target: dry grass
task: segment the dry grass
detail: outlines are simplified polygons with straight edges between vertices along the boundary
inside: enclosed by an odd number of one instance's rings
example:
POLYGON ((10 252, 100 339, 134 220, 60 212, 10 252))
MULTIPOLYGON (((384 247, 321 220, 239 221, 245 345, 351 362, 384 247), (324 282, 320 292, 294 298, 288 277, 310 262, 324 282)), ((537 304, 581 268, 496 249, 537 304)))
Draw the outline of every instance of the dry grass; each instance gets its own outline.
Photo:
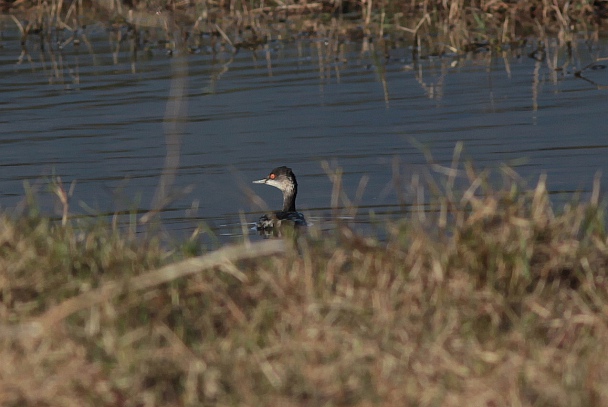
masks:
POLYGON ((120 32, 117 41, 125 40, 123 36, 141 38, 152 28, 160 29, 169 48, 178 48, 182 38, 189 38, 190 45, 195 44, 200 33, 211 33, 216 41, 221 42, 231 50, 262 48, 271 39, 287 39, 296 34, 305 34, 309 36, 337 42, 367 38, 382 42, 387 39, 389 48, 392 41, 411 41, 419 55, 463 54, 472 51, 497 51, 520 48, 530 37, 543 38, 548 35, 558 37, 562 44, 572 44, 579 35, 588 39, 597 39, 608 13, 608 4, 602 1, 536 0, 532 1, 456 0, 385 1, 363 0, 282 1, 278 2, 231 0, 194 0, 178 1, 150 0, 136 1, 92 0, 87 2, 55 0, 47 1, 25 1, 0 3, 19 28, 25 41, 28 36, 52 37, 54 31, 69 32, 61 47, 81 40, 87 42, 86 36, 79 29, 88 24, 102 23, 120 32))
POLYGON ((285 249, 276 241, 228 249, 179 263, 180 254, 169 255, 156 241, 137 239, 101 225, 77 228, 70 220, 64 227, 40 217, 0 218, 0 404, 4 406, 169 406, 173 405, 358 406, 603 406, 608 404, 608 366, 603 362, 608 349, 608 242, 597 190, 588 203, 574 203, 557 212, 549 201, 543 178, 530 190, 509 176, 501 189, 491 190, 485 176, 465 167, 468 181, 457 194, 455 165, 442 180, 427 179, 425 191, 433 191, 431 202, 437 213, 414 213, 389 225, 386 241, 361 236, 343 225, 330 237, 314 232, 296 239, 295 245, 285 249))

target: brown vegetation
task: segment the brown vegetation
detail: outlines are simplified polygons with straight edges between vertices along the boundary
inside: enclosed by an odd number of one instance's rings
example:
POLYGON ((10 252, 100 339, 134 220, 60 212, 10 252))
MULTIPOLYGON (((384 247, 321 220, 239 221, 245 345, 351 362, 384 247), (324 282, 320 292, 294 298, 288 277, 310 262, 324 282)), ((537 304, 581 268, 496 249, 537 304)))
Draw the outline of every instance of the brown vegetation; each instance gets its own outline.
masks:
POLYGON ((281 241, 268 241, 227 249, 175 263, 182 255, 166 253, 155 239, 139 239, 104 226, 76 227, 72 220, 64 226, 36 216, 0 219, 0 404, 4 406, 83 406, 260 405, 271 406, 370 405, 515 406, 602 406, 608 404, 608 368, 603 360, 608 348, 608 242, 597 189, 588 203, 573 203, 556 213, 551 204, 542 177, 535 188, 527 189, 506 170, 504 187, 493 191, 483 174, 476 174, 470 166, 465 168, 470 182, 459 195, 453 187, 457 169, 441 169, 448 175, 444 181, 429 180, 427 190, 434 191, 430 204, 437 212, 416 212, 388 225, 385 241, 359 235, 345 225, 328 237, 314 229, 285 248, 281 241))
POLYGON ((278 2, 231 0, 197 0, 175 1, 153 0, 132 1, 94 0, 88 2, 55 0, 51 1, 12 1, 2 2, 4 11, 12 16, 24 36, 66 29, 76 34, 79 27, 98 22, 114 27, 125 27, 134 31, 155 27, 167 32, 167 41, 171 42, 193 37, 202 32, 211 33, 234 49, 259 47, 272 38, 287 38, 295 33, 305 33, 314 37, 346 39, 407 37, 417 48, 430 47, 428 54, 463 53, 480 49, 494 49, 517 48, 530 37, 543 38, 547 35, 557 36, 564 45, 573 42, 578 34, 588 39, 597 37, 608 14, 608 2, 583 0, 574 1, 558 0, 512 1, 480 0, 476 1, 452 0, 395 1, 353 0, 294 1, 278 2), (181 31, 181 36, 175 36, 175 30, 181 31))

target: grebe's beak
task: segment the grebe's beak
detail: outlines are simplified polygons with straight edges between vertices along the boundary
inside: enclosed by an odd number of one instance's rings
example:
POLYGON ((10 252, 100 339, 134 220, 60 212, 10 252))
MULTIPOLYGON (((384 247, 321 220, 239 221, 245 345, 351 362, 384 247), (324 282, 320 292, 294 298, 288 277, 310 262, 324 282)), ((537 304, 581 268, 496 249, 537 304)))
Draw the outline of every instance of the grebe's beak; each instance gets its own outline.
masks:
POLYGON ((266 184, 268 180, 267 178, 263 178, 265 179, 257 180, 253 181, 253 183, 264 184, 266 184))

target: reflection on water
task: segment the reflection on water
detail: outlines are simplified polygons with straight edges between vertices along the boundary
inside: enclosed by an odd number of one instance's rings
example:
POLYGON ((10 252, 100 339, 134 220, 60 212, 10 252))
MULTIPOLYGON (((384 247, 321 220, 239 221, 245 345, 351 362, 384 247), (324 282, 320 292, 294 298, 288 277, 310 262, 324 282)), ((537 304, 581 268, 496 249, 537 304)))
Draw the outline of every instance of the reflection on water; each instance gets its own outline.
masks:
POLYGON ((575 42, 573 47, 560 46, 556 39, 544 38, 501 51, 483 47, 465 55, 428 56, 416 48, 406 32, 400 38, 345 38, 330 30, 313 37, 294 31, 289 38, 248 44, 244 34, 220 31, 187 38, 186 47, 179 47, 180 34, 139 33, 121 28, 107 30, 99 25, 46 37, 29 36, 22 48, 18 28, 4 20, 0 59, 0 124, 0 204, 11 209, 22 199, 24 179, 40 186, 45 176, 60 176, 67 185, 76 179, 71 208, 73 214, 129 212, 138 213, 139 222, 150 222, 158 212, 169 230, 189 232, 203 220, 223 236, 240 236, 263 209, 279 209, 282 199, 277 191, 255 190, 264 200, 252 200, 251 181, 266 176, 267 169, 286 164, 298 173, 300 207, 313 222, 321 225, 338 215, 365 226, 373 218, 401 212, 419 198, 409 195, 408 186, 432 170, 417 142, 432 152, 434 163, 450 167, 455 143, 464 141, 464 158, 473 160, 479 168, 511 162, 524 178, 533 182, 541 173, 547 173, 551 192, 590 191, 595 172, 606 169, 608 81, 606 42, 575 42), (348 198, 359 207, 359 212, 332 212, 332 206, 345 204, 348 198), (341 167, 342 194, 336 191, 330 180, 341 167))

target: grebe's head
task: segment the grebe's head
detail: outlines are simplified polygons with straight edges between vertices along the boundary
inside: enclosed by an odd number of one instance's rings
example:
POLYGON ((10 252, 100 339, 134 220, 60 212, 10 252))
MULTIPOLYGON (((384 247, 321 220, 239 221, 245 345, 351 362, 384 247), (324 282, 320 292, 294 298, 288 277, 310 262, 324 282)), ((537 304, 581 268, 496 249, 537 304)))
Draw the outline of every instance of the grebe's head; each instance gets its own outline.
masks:
POLYGON ((259 180, 253 181, 253 183, 258 183, 270 185, 275 187, 279 189, 283 192, 293 190, 297 185, 296 179, 294 174, 291 169, 285 166, 274 168, 267 177, 259 180))

